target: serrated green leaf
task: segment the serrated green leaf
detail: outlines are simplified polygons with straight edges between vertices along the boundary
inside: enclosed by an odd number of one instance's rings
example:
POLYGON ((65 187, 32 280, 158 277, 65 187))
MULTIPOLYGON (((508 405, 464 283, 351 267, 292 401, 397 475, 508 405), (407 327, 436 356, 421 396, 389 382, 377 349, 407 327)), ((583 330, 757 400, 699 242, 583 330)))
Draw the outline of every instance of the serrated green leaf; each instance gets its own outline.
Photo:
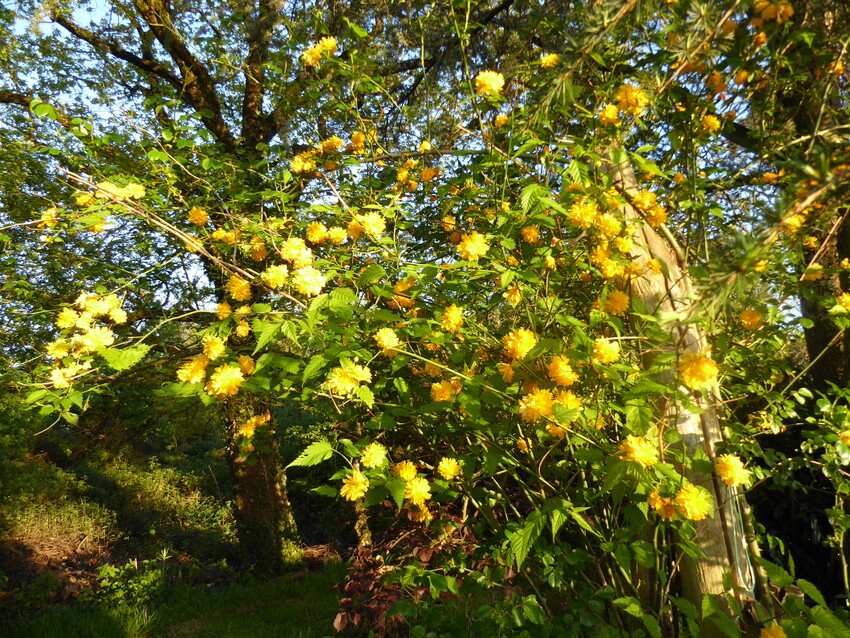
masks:
POLYGON ((797 586, 818 605, 828 608, 826 601, 822 594, 813 583, 804 579, 797 579, 797 586))
POLYGON ((256 316, 252 322, 252 330, 256 338, 257 344, 253 352, 254 355, 262 349, 276 337, 281 328, 281 324, 268 322, 256 316))
POLYGON ((302 383, 306 384, 307 381, 318 375, 321 370, 325 365, 327 361, 323 355, 317 355, 319 354, 313 356, 307 364, 302 374, 302 383))
POLYGON ((521 567, 527 557, 530 550, 534 543, 540 535, 545 525, 547 516, 542 512, 538 511, 533 511, 528 517, 523 527, 509 536, 510 547, 513 553, 515 564, 517 568, 521 567))
POLYGON ((327 485, 324 485, 311 489, 310 491, 326 497, 336 497, 338 494, 338 490, 331 486, 327 485))
POLYGON ((333 447, 328 441, 317 441, 308 446, 298 457, 287 466, 287 469, 291 467, 308 467, 316 465, 330 458, 333 454, 333 447))
POLYGON ((399 477, 392 477, 386 481, 386 487, 394 501, 399 511, 400 511, 404 503, 406 487, 406 481, 399 477))
POLYGON ((371 264, 364 270, 358 279, 357 283, 359 287, 363 287, 387 277, 387 274, 384 268, 378 264, 371 264))
POLYGON ((105 348, 98 350, 98 354, 104 358, 108 365, 117 371, 121 371, 129 369, 144 358, 144 357, 150 349, 150 346, 146 344, 138 344, 134 346, 122 349, 114 348, 105 348))
POLYGON ((761 557, 755 557, 756 561, 763 567, 771 582, 778 587, 786 587, 792 585, 794 580, 790 574, 783 568, 761 557))

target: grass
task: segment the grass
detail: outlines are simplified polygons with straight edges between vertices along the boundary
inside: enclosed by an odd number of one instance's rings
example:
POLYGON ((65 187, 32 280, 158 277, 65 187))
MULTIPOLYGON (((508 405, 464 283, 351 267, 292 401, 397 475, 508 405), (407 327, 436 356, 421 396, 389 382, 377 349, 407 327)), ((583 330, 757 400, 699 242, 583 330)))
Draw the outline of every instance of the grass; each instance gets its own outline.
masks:
POLYGON ((320 638, 333 635, 332 621, 338 607, 338 598, 333 586, 342 580, 344 570, 341 564, 331 564, 321 571, 290 574, 274 580, 258 583, 232 585, 208 591, 183 587, 170 592, 162 602, 139 605, 100 606, 88 609, 72 608, 44 612, 15 629, 14 635, 20 638, 141 638, 164 636, 171 638, 193 637, 202 638, 268 638, 284 636, 295 638, 320 638))

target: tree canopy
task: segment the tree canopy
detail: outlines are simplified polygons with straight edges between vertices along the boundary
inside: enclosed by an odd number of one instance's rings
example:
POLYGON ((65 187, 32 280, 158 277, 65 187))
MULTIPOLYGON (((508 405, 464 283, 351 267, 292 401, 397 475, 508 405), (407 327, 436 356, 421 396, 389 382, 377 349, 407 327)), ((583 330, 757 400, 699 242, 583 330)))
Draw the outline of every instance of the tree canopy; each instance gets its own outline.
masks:
MULTIPOLYGON (((835 620, 825 605, 781 607, 766 585, 780 573, 760 557, 745 493, 753 483, 790 480, 794 464, 768 441, 787 427, 806 431, 800 463, 821 467, 836 497, 833 544, 842 557, 848 445, 847 401, 850 258, 847 62, 849 8, 838 0, 607 0, 555 3, 529 1, 207 3, 136 2, 23 4, 3 11, 3 163, 4 314, 19 320, 3 346, 9 374, 30 374, 30 403, 73 424, 85 414, 92 396, 153 368, 170 371, 160 395, 192 398, 220 408, 228 429, 228 458, 237 487, 236 522, 247 560, 279 570, 285 545, 296 540, 270 406, 287 402, 324 405, 339 423, 334 438, 312 444, 289 467, 341 462, 319 493, 352 503, 362 551, 392 554, 369 530, 380 520, 411 528, 441 559, 395 554, 385 587, 405 593, 427 582, 433 598, 504 588, 520 623, 551 623, 569 634, 578 618, 588 631, 734 632, 778 622, 790 637, 835 620)), ((336 618, 341 627, 360 617, 352 608, 336 618)))

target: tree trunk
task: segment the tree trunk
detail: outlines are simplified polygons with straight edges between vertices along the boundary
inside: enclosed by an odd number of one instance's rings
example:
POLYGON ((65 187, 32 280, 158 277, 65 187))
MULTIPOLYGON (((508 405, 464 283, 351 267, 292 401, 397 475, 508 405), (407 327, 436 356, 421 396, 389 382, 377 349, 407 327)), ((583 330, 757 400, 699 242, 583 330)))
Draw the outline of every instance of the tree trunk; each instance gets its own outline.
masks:
POLYGON ((287 566, 299 561, 299 537, 286 492, 285 475, 281 464, 274 422, 258 427, 252 440, 253 450, 248 452, 238 437, 239 430, 248 419, 266 411, 253 397, 237 396, 227 401, 225 407, 226 423, 229 440, 227 457, 235 488, 235 517, 240 553, 244 561, 261 574, 270 575, 281 573, 287 566))
MULTIPOLYGON (((719 507, 713 517, 695 524, 697 532, 694 541, 705 555, 698 560, 683 557, 679 572, 685 597, 700 609, 704 595, 719 597, 729 590, 724 583, 724 575, 731 572, 733 584, 752 597, 754 585, 753 572, 743 534, 743 525, 740 512, 729 489, 713 476, 691 471, 685 478, 709 491, 719 507)), ((631 281, 631 298, 644 303, 648 314, 679 313, 679 317, 665 325, 669 338, 668 346, 679 358, 687 352, 703 352, 708 346, 703 330, 695 323, 681 319, 690 319, 694 310, 689 277, 670 244, 646 223, 641 223, 642 217, 634 207, 627 203, 624 208, 625 219, 641 224, 641 230, 635 235, 632 253, 637 260, 657 259, 667 271, 657 275, 650 271, 631 281)), ((669 423, 675 426, 685 443, 689 457, 700 447, 713 462, 715 455, 715 446, 723 438, 715 407, 716 392, 694 394, 692 400, 703 413, 699 414, 672 400, 662 408, 669 423)), ((628 195, 639 190, 631 165, 625 164, 610 167, 616 189, 628 195)), ((669 385, 675 382, 675 372, 671 369, 659 381, 669 385)), ((715 633, 714 625, 706 625, 702 631, 707 635, 715 633)), ((649 354, 643 364, 648 367, 654 355, 649 354)))

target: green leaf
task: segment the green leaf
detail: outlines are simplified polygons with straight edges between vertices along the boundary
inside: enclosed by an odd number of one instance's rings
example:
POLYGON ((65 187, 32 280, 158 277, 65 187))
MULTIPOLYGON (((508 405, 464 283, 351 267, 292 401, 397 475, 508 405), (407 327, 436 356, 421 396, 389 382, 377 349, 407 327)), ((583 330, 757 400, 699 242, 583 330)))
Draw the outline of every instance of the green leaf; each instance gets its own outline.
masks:
POLYGON ((336 497, 338 494, 338 490, 331 486, 327 485, 323 485, 310 490, 310 491, 323 496, 332 497, 336 497))
POLYGON ((323 355, 317 355, 319 354, 313 356, 305 367, 302 376, 302 383, 305 384, 310 379, 318 375, 320 371, 325 365, 327 361, 323 355))
POLYGON ((544 610, 538 601, 535 595, 532 594, 527 596, 523 599, 522 606, 523 615, 532 623, 538 625, 543 625, 547 623, 548 619, 544 610))
POLYGON ((110 348, 105 348, 98 350, 98 354, 104 358, 109 366, 117 371, 121 371, 129 369, 142 360, 150 349, 150 346, 146 344, 139 344, 124 349, 110 348))
POLYGON ((546 523, 546 515, 539 511, 532 511, 526 520, 525 524, 519 531, 515 532, 508 537, 513 554, 515 563, 517 568, 521 567, 534 543, 540 535, 546 523))
POLYGON ((361 384, 354 392, 354 396, 362 401, 371 409, 374 405, 375 400, 374 398, 374 394, 371 389, 367 386, 361 384))
POLYGON ((771 582, 778 587, 787 587, 793 584, 794 580, 790 574, 783 568, 761 557, 755 557, 756 561, 763 567, 771 582))
POLYGON ((317 441, 308 446, 298 457, 287 466, 287 469, 291 467, 308 467, 316 465, 330 458, 333 453, 333 447, 328 441, 317 441))
POLYGON ((814 584, 807 580, 803 579, 797 579, 797 586, 818 605, 828 608, 827 604, 824 597, 814 584))
POLYGON ((51 105, 40 100, 36 99, 30 102, 30 107, 34 115, 38 117, 46 117, 52 120, 58 120, 58 114, 55 108, 51 105))
POLYGON ((386 487, 393 499, 399 511, 400 511, 404 503, 405 495, 406 481, 399 477, 392 477, 386 481, 386 487))
POLYGON ((637 618, 643 618, 644 613, 639 601, 633 597, 622 597, 611 601, 626 613, 637 618))
POLYGON ((281 327, 280 323, 272 323, 256 317, 252 322, 252 330, 257 340, 257 344, 253 352, 254 355, 263 348, 276 337, 281 327))
POLYGON ((387 277, 387 274, 384 268, 378 264, 371 264, 364 270, 358 279, 357 283, 359 287, 363 287, 387 277))

